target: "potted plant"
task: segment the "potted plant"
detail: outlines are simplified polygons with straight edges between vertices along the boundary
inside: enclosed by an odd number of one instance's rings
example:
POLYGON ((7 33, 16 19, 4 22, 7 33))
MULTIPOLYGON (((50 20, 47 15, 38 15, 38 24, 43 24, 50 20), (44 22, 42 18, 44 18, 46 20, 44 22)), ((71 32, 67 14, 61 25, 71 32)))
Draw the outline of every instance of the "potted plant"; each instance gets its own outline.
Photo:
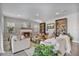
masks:
POLYGON ((42 45, 38 45, 35 49, 33 56, 57 56, 61 53, 59 51, 55 51, 55 49, 53 45, 46 45, 40 44, 42 45))

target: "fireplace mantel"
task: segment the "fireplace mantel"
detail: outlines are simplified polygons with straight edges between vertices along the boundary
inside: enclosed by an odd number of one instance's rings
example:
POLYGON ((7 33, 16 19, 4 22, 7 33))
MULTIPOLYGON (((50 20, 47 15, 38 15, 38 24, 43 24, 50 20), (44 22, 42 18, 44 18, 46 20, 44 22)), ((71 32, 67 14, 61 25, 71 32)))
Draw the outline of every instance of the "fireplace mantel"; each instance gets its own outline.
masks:
POLYGON ((32 33, 32 29, 28 28, 22 28, 21 27, 20 34, 25 36, 27 33, 27 37, 29 37, 30 38, 32 33))

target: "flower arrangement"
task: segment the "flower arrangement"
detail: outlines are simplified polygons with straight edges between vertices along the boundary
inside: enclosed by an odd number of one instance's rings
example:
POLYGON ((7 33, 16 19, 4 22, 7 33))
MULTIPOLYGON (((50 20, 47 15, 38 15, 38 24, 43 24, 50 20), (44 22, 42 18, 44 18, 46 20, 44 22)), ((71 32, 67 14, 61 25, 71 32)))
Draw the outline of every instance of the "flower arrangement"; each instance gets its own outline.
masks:
POLYGON ((8 32, 11 33, 13 32, 14 28, 15 27, 8 27, 8 32))
POLYGON ((7 24, 8 32, 11 33, 13 32, 15 25, 15 23, 7 22, 7 24))

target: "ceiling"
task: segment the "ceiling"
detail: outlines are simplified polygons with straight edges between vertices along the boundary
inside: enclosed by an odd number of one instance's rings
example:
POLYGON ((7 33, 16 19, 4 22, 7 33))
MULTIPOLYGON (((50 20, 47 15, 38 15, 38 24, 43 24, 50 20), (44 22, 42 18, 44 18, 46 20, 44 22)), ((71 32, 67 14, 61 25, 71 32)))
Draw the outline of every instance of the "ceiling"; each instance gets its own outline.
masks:
POLYGON ((46 20, 55 18, 56 17, 57 17, 69 14, 76 12, 77 12, 77 10, 78 4, 76 3, 4 3, 3 5, 2 3, 3 14, 5 15, 18 17, 22 17, 27 19, 31 19, 42 18, 46 20))

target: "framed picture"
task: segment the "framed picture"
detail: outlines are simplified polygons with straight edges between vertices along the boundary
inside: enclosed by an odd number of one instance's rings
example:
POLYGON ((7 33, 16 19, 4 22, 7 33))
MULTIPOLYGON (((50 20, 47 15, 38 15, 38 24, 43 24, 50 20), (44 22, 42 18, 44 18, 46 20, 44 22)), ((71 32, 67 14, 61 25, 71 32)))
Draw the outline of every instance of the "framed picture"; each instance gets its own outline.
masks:
POLYGON ((56 36, 59 36, 61 32, 63 32, 67 33, 67 18, 64 18, 56 20, 56 36))
POLYGON ((54 29, 55 25, 54 27, 55 24, 54 23, 50 23, 48 24, 47 25, 47 30, 50 29, 54 29))
POLYGON ((46 23, 40 23, 40 33, 45 33, 45 27, 46 23))

